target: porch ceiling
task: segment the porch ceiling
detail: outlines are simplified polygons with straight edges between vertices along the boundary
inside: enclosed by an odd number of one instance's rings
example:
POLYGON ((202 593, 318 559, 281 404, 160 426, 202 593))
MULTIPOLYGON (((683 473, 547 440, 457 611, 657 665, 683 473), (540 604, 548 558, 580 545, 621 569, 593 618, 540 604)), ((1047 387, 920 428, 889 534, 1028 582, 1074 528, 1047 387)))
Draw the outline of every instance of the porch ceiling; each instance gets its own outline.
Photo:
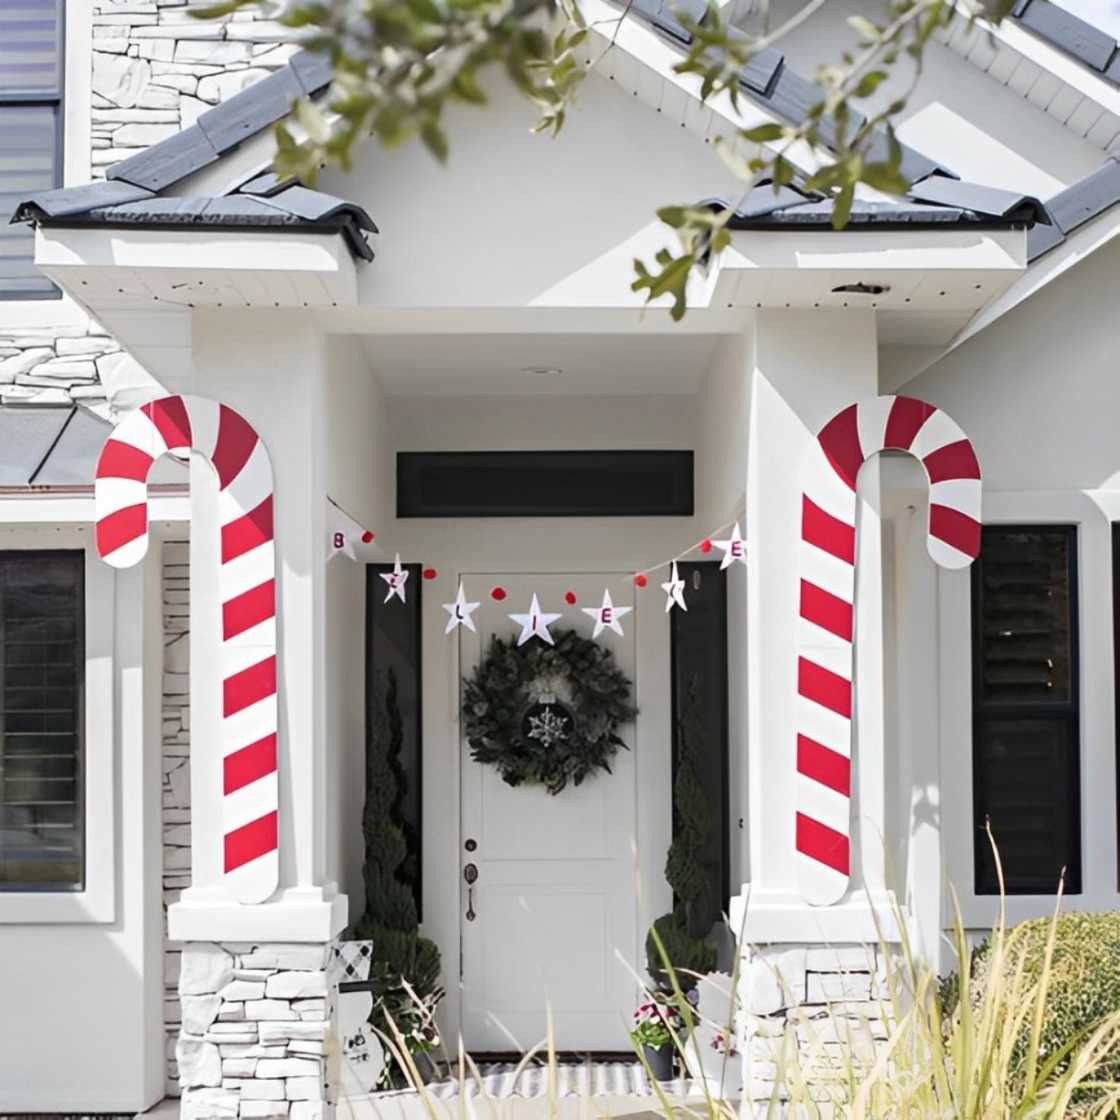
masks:
POLYGON ((363 340, 364 351, 389 396, 442 396, 691 395, 697 390, 718 342, 717 334, 661 334, 451 334, 367 335, 363 340))

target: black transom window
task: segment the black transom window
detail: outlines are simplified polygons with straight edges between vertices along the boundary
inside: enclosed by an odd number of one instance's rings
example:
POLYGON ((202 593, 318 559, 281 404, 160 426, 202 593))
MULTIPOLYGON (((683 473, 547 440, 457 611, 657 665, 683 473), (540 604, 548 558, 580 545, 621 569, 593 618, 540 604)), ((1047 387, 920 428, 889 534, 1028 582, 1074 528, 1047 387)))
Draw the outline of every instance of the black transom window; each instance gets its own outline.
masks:
POLYGON ((38 299, 59 297, 59 289, 34 266, 34 230, 29 224, 9 225, 15 203, 31 194, 62 185, 63 0, 0 0, 0 299, 38 299))
POLYGON ((1053 894, 1065 868, 1067 894, 1081 891, 1077 610, 1077 539, 1075 526, 988 526, 983 529, 981 557, 973 566, 973 742, 975 887, 978 894, 998 893, 997 870, 983 826, 988 821, 998 848, 1008 894, 1053 894))
POLYGON ((84 875, 83 810, 84 554, 78 551, 0 551, 0 890, 74 890, 82 888, 84 875))

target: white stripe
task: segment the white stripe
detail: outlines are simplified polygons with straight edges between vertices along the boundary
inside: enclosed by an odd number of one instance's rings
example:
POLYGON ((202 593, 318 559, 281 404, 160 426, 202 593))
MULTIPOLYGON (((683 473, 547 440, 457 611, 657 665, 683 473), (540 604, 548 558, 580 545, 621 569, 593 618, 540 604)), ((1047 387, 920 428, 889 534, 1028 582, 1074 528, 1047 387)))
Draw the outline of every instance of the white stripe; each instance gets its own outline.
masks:
POLYGON ((274 771, 229 794, 223 795, 222 808, 222 819, 223 829, 226 834, 254 821, 277 808, 278 800, 278 786, 277 775, 274 771))
POLYGON ((216 445, 220 419, 220 404, 207 398, 190 395, 181 397, 186 406, 191 425, 193 449, 212 463, 213 452, 216 445))
POLYGON ((96 480, 94 485, 95 499, 95 517, 99 522, 119 510, 147 503, 147 484, 143 481, 109 476, 96 480))
POLYGON ((798 618, 797 650, 798 654, 847 679, 851 679, 852 651, 852 644, 804 618, 798 618))
POLYGON ((254 904, 264 902, 274 892, 278 877, 278 851, 275 849, 224 875, 223 886, 233 899, 246 904, 254 904))
POLYGON ((270 461, 263 442, 258 439, 243 467, 219 495, 219 513, 222 524, 226 524, 243 516, 254 509, 273 493, 273 475, 270 461))
POLYGON ((246 670, 275 655, 275 646, 260 647, 244 646, 231 642, 223 642, 221 649, 221 665, 223 679, 227 679, 246 670))
POLYGON ((880 396, 862 401, 857 408, 857 428, 862 452, 866 460, 884 448, 886 428, 890 413, 896 399, 894 396, 880 396))
POLYGON ((797 730, 824 746, 847 757, 851 756, 851 725, 849 720, 799 695, 796 706, 797 717, 795 724, 797 730))
POLYGON ((140 562, 147 553, 149 541, 147 532, 100 558, 114 568, 122 569, 131 567, 140 562))
POLYGON ((854 566, 804 540, 799 545, 800 558, 799 562, 801 578, 849 603, 854 602, 854 566))
POLYGON ((220 566, 219 589, 222 601, 227 602, 249 590, 258 586, 275 576, 275 549, 271 539, 220 566))
POLYGON ((850 835, 850 802, 849 798, 802 774, 797 772, 797 792, 796 803, 802 813, 844 835, 850 835))
POLYGON ((222 753, 223 757, 258 741, 266 736, 277 732, 277 706, 275 694, 262 700, 222 720, 222 753))
POLYGON ((982 485, 980 479, 947 479, 930 486, 930 502, 958 510, 977 521, 981 521, 981 495, 982 485))
POLYGON ((252 664, 276 652, 276 627, 275 614, 263 621, 224 641, 224 646, 229 649, 246 650, 254 650, 255 654, 248 663, 252 664))
POLYGON ((803 490, 813 503, 835 518, 849 525, 855 525, 856 494, 847 485, 828 461, 820 447, 816 445, 808 460, 803 476, 803 490))
POLYGON ((130 414, 116 426, 109 437, 119 442, 127 444, 149 455, 155 461, 168 451, 168 445, 152 420, 144 413, 139 410, 130 414))
POLYGON ((965 438, 961 429, 948 415, 940 410, 936 410, 920 428, 911 445, 911 452, 921 460, 937 449, 965 438))
POLYGON ((968 567, 973 563, 974 557, 961 551, 941 540, 930 535, 927 540, 928 553, 933 561, 940 566, 949 570, 960 570, 968 567))
POLYGON ((799 851, 795 852, 799 890, 803 898, 812 905, 827 905, 837 902, 844 894, 848 885, 848 877, 823 864, 804 855, 799 851))

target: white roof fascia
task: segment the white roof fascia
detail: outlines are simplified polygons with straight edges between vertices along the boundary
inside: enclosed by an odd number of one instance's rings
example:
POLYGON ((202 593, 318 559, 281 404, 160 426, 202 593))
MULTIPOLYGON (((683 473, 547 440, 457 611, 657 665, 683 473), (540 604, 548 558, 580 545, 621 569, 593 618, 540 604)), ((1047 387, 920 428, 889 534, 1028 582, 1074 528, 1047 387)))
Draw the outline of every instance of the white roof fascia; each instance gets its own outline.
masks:
MULTIPOLYGON (((701 80, 697 75, 676 73, 674 68, 683 58, 683 51, 629 12, 604 0, 576 0, 592 32, 584 57, 603 75, 676 124, 682 124, 707 143, 721 135, 732 139, 735 129, 750 129, 766 123, 790 123, 760 107, 744 89, 738 98, 738 111, 733 107, 727 90, 702 101, 701 80)), ((827 162, 827 153, 818 154, 811 145, 800 141, 783 154, 802 173, 810 175, 827 162)), ((773 156, 781 145, 764 144, 773 156)))
POLYGON ((948 346, 923 368, 928 367, 1028 299, 1045 286, 1120 235, 1120 208, 1115 207, 1100 215, 1069 235, 1065 241, 1041 257, 999 298, 978 313, 959 334, 955 336, 948 346))
MULTIPOLYGON (((989 39, 1027 60, 1100 107, 1102 111, 1120 117, 1120 90, 1100 77, 1069 55, 1041 39, 1009 18, 998 26, 978 17, 970 30, 966 23, 971 14, 965 4, 956 5, 957 20, 942 41, 948 46, 983 72, 987 73, 991 53, 985 41, 989 39)), ((1085 136, 1084 132, 1071 128, 1075 134, 1085 136)), ((1022 94, 1025 100, 1030 100, 1029 94, 1022 94)), ((1068 125, 1069 117, 1061 123, 1068 125)))

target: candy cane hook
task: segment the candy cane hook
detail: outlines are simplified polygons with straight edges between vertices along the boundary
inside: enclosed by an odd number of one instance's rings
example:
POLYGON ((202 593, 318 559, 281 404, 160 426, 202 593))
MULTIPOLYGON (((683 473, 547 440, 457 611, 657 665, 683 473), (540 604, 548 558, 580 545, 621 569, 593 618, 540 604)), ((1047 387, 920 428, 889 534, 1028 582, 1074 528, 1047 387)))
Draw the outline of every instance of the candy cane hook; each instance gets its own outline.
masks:
POLYGON ((228 406, 196 396, 170 396, 149 403, 116 424, 98 459, 95 484, 96 539, 99 554, 110 566, 128 568, 144 557, 148 546, 147 480, 154 462, 166 453, 184 460, 192 450, 206 458, 218 475, 221 534, 220 590, 222 633, 222 709, 224 884, 233 898, 242 903, 261 903, 275 891, 278 878, 277 807, 278 803, 275 566, 273 527, 273 474, 267 450, 254 429, 228 406))
POLYGON ((822 428, 810 454, 802 503, 798 653, 796 846, 799 890, 807 902, 822 906, 838 901, 849 882, 854 593, 856 553, 857 476, 862 463, 882 450, 906 450, 923 464, 930 484, 927 548, 936 564, 951 569, 967 568, 980 552, 981 469, 971 444, 948 414, 924 402, 899 395, 871 398, 842 410, 822 428))

